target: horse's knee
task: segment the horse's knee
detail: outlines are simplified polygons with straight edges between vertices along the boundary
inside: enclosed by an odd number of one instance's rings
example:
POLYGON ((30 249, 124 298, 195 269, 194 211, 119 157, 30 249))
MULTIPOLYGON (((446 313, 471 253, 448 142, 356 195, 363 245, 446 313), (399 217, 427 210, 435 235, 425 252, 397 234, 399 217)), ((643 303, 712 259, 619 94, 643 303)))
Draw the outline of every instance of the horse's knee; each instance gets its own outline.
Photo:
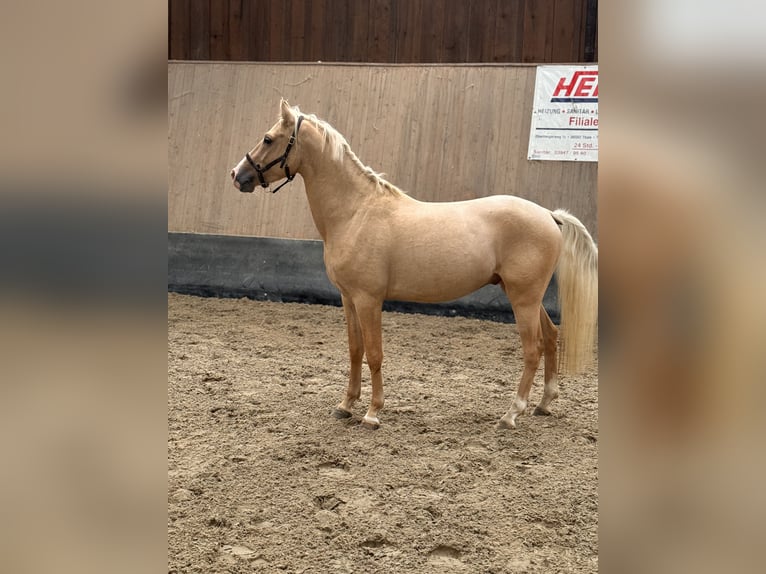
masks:
POLYGON ((372 373, 375 373, 381 370, 382 366, 383 359, 383 355, 382 351, 367 351, 367 363, 369 368, 372 373))

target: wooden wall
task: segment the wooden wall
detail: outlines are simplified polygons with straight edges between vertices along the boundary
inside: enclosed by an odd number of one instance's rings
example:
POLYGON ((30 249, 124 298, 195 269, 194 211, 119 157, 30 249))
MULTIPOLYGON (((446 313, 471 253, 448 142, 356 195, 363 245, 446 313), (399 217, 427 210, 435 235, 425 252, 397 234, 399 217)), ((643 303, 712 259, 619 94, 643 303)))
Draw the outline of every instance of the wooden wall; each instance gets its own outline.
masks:
POLYGON ((596 232, 596 163, 530 161, 526 159, 536 67, 520 65, 487 65, 481 66, 228 63, 170 62, 168 71, 169 153, 168 231, 308 239, 318 239, 300 177, 274 195, 258 188, 254 194, 242 194, 232 186, 229 171, 276 121, 281 96, 308 113, 315 113, 340 131, 363 162, 418 199, 432 201, 460 200, 494 194, 512 194, 526 197, 549 208, 565 207, 579 217, 592 232, 596 232))
POLYGON ((328 62, 419 63, 467 63, 471 62, 550 63, 597 61, 596 38, 597 0, 169 0, 169 59, 185 60, 328 62))

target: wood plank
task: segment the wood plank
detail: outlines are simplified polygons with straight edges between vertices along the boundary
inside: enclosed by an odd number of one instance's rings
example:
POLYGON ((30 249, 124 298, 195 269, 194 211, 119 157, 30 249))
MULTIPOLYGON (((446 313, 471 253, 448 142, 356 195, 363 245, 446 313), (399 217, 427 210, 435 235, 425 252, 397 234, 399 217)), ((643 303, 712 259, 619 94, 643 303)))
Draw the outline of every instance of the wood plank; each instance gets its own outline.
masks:
MULTIPOLYGON (((598 27, 596 24, 596 32, 595 37, 594 52, 593 59, 594 63, 599 61, 598 40, 599 35, 598 34, 598 27)), ((587 55, 585 61, 588 62, 587 55)))
POLYGON ((245 46, 243 48, 243 52, 247 61, 268 61, 269 57, 269 37, 268 33, 269 13, 269 6, 268 2, 261 0, 253 2, 246 2, 243 6, 242 14, 245 46))
POLYGON ((581 0, 555 0, 554 4, 552 45, 551 62, 573 62, 573 54, 580 54, 579 32, 583 15, 583 4, 581 0))
POLYGON ((423 16, 424 0, 412 0, 398 7, 396 14, 395 62, 400 63, 411 63, 419 61, 420 51, 421 24, 423 16))
POLYGON ((553 35, 553 12, 555 0, 525 0, 524 25, 524 37, 522 57, 522 62, 545 63, 552 62, 552 44, 551 39, 553 35))
POLYGON ((289 50, 286 56, 286 61, 300 62, 305 60, 305 46, 305 23, 306 11, 305 0, 290 0, 289 21, 290 21, 289 38, 289 50))
POLYGON ((524 2, 518 1, 511 2, 499 0, 494 37, 495 41, 494 50, 492 57, 492 62, 520 62, 522 57, 522 48, 524 40, 524 28, 525 6, 524 2))
POLYGON ((431 0, 424 8, 422 15, 421 33, 419 56, 418 61, 424 63, 438 63, 443 61, 443 47, 446 0, 431 0))
POLYGON ((368 54, 370 62, 387 63, 395 63, 396 47, 396 17, 393 8, 396 4, 390 0, 371 0, 370 11, 370 32, 368 42, 368 54))
POLYGON ((206 60, 210 59, 210 0, 190 0, 190 59, 195 60, 206 60))
POLYGON ((309 35, 310 41, 309 48, 310 48, 308 61, 319 61, 325 59, 323 36, 325 33, 325 10, 326 0, 312 0, 309 5, 311 16, 307 20, 310 24, 309 35))
POLYGON ((587 0, 585 8, 585 14, 583 19, 584 24, 581 28, 583 31, 583 39, 582 44, 583 48, 582 57, 583 61, 588 62, 598 62, 598 4, 597 0, 587 0))
POLYGON ((190 8, 189 0, 172 0, 169 5, 169 51, 171 59, 182 60, 189 60, 191 53, 190 47, 191 33, 190 8))
POLYGON ((495 0, 475 0, 477 1, 467 3, 468 9, 468 13, 466 26, 467 38, 467 45, 466 62, 482 62, 482 52, 483 40, 488 31, 486 24, 488 6, 496 7, 495 0))
POLYGON ((585 37, 584 30, 586 22, 587 12, 587 0, 576 0, 577 2, 580 14, 580 25, 573 29, 573 41, 575 46, 575 50, 574 54, 570 54, 576 59, 566 60, 572 62, 584 62, 585 46, 585 37))
POLYGON ((236 61, 246 60, 247 55, 245 49, 246 26, 242 19, 243 0, 229 0, 229 10, 228 14, 229 28, 229 47, 230 59, 236 61))
POLYGON ((240 13, 242 38, 239 50, 241 60, 246 61, 254 61, 259 50, 259 38, 253 32, 252 24, 260 2, 242 0, 240 13))
POLYGON ((477 5, 481 7, 481 11, 477 12, 479 21, 475 26, 481 35, 481 47, 479 55, 475 61, 480 62, 495 62, 495 34, 498 4, 505 0, 484 0, 477 5))
POLYGON ((210 58, 213 60, 229 60, 230 58, 228 35, 229 33, 228 24, 228 3, 224 0, 210 0, 210 35, 209 46, 210 58))
POLYGON ((261 32, 268 38, 268 51, 265 55, 264 60, 275 62, 290 60, 284 53, 285 42, 285 38, 289 37, 288 32, 285 28, 285 13, 283 0, 268 0, 268 13, 264 18, 264 22, 268 27, 261 32))
POLYGON ((368 42, 370 22, 370 0, 357 0, 349 2, 349 23, 350 43, 347 61, 360 62, 368 61, 368 42))
POLYGON ((324 40, 324 61, 340 62, 345 61, 350 61, 350 53, 349 14, 349 0, 327 0, 325 16, 323 40, 324 40))
POLYGON ((304 17, 303 21, 304 25, 304 30, 303 53, 300 61, 307 62, 312 60, 311 46, 312 34, 311 25, 312 27, 312 17, 311 4, 312 0, 304 0, 303 7, 304 17))
POLYGON ((444 35, 442 46, 443 55, 441 61, 448 63, 464 63, 468 61, 468 36, 469 8, 471 3, 458 0, 448 0, 445 16, 444 35))

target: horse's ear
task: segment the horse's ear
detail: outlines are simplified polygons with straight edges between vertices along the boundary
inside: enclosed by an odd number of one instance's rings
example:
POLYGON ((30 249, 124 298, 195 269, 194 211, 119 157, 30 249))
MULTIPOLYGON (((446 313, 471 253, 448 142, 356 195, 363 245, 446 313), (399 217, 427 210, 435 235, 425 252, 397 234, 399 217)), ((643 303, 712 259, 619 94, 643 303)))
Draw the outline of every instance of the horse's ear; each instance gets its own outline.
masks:
POLYGON ((287 124, 294 121, 294 115, 292 109, 289 104, 288 101, 282 98, 280 103, 281 113, 282 120, 287 124))

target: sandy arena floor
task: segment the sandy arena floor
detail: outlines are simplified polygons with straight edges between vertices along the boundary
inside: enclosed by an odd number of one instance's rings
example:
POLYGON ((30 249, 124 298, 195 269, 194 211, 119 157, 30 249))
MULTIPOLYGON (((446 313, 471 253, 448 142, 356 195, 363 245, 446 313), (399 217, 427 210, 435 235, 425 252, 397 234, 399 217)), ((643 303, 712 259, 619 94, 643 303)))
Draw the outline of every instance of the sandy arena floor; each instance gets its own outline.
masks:
POLYGON ((369 400, 369 374, 365 368, 361 401, 352 420, 338 421, 329 414, 345 392, 348 368, 346 334, 342 309, 326 306, 205 298, 168 294, 168 521, 169 573, 258 572, 320 573, 429 573, 597 572, 598 568, 598 419, 597 364, 582 376, 560 378, 561 397, 553 403, 551 417, 530 416, 542 392, 542 365, 526 412, 515 431, 499 431, 494 426, 511 405, 521 371, 520 344, 514 325, 467 319, 384 313, 384 379, 386 398, 379 431, 358 427, 369 400))

